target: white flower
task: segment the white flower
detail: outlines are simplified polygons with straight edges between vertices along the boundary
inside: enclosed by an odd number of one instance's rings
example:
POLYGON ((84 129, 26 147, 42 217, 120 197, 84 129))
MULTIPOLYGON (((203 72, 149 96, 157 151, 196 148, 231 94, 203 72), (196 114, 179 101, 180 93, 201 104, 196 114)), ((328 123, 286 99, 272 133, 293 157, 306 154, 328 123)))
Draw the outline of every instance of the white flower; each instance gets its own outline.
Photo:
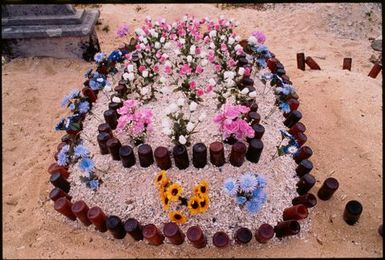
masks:
POLYGON ((147 70, 145 70, 142 72, 142 76, 145 78, 147 78, 149 73, 147 70))
POLYGON ((240 67, 238 70, 238 74, 242 76, 244 74, 245 70, 243 67, 240 67))
POLYGON ((131 81, 133 81, 135 77, 134 72, 133 74, 132 72, 128 74, 128 79, 131 81))
POLYGON ((180 144, 184 145, 184 143, 185 145, 187 141, 185 137, 186 136, 180 135, 182 136, 179 136, 178 140, 180 144))
POLYGON ((188 19, 188 17, 187 16, 183 16, 183 20, 185 23, 188 19))
POLYGON ((124 80, 127 80, 129 77, 129 73, 126 72, 125 74, 124 72, 122 76, 124 80))
POLYGON ((177 101, 177 105, 179 106, 183 106, 185 101, 184 98, 179 98, 177 101))
POLYGON ((179 49, 177 47, 174 51, 175 54, 178 55, 181 53, 179 49))
POLYGON ((146 18, 148 21, 152 21, 152 20, 151 16, 146 16, 146 18))
POLYGON ((215 49, 215 45, 212 41, 209 46, 211 49, 215 49))
POLYGON ((145 44, 141 43, 140 42, 140 47, 141 49, 145 49, 145 44))
POLYGON ((220 38, 221 40, 225 40, 226 38, 226 36, 225 35, 221 35, 220 38))
POLYGON ((147 94, 149 91, 150 90, 146 87, 143 87, 140 91, 141 95, 143 95, 143 96, 147 94))
POLYGON ((229 37, 228 42, 229 45, 232 45, 235 41, 236 40, 232 37, 229 37))
POLYGON ((210 38, 211 38, 215 37, 217 32, 215 31, 217 30, 213 30, 209 32, 209 34, 210 38))
POLYGON ((235 50, 242 49, 243 49, 241 45, 239 44, 237 44, 234 48, 235 50))
POLYGON ((130 72, 132 72, 134 68, 135 67, 131 64, 130 63, 127 67, 127 71, 130 72))
POLYGON ((116 103, 120 103, 121 101, 122 100, 118 97, 114 96, 112 99, 112 102, 116 103))
MULTIPOLYGON (((235 82, 231 79, 229 79, 225 81, 226 88, 227 87, 231 87, 235 86, 235 82)), ((232 93, 229 93, 229 97, 231 94, 232 93)))
POLYGON ((98 78, 97 81, 99 82, 103 82, 105 80, 102 78, 98 78))
POLYGON ((164 46, 165 49, 170 49, 171 45, 171 43, 170 42, 166 42, 164 46))
POLYGON ((160 40, 161 43, 164 43, 165 42, 165 38, 163 37, 161 37, 160 40))
POLYGON ((160 77, 159 81, 160 79, 160 82, 164 84, 166 82, 166 78, 162 76, 163 77, 160 77))
POLYGON ((155 48, 158 49, 160 49, 161 45, 159 42, 156 42, 155 44, 155 48))
POLYGON ((258 41, 254 36, 250 36, 248 39, 248 43, 251 45, 255 45, 259 42, 258 41))
POLYGON ((216 81, 212 78, 209 79, 209 84, 213 86, 217 85, 216 84, 216 81))
POLYGON ((180 38, 179 41, 181 44, 185 44, 185 42, 186 42, 184 38, 180 38))
POLYGON ((175 21, 173 24, 172 22, 172 27, 174 27, 174 29, 177 25, 177 23, 175 21))
POLYGON ((165 87, 161 88, 161 92, 164 94, 168 94, 172 93, 172 89, 168 87, 164 86, 165 87))
POLYGON ((172 130, 169 128, 164 128, 163 131, 163 133, 167 135, 171 135, 172 134, 172 130))
POLYGON ((168 119, 163 119, 161 123, 162 127, 165 128, 169 128, 170 127, 170 123, 168 119))
POLYGON ((195 125, 193 123, 189 122, 186 126, 187 131, 190 132, 194 129, 195 125))
POLYGON ((111 85, 106 85, 104 88, 104 90, 108 92, 112 91, 112 89, 111 85))
POLYGON ((234 78, 235 76, 235 72, 231 71, 225 71, 224 73, 224 77, 225 81, 226 79, 230 80, 234 78))
POLYGON ((205 21, 208 22, 210 21, 209 17, 205 17, 205 21))
POLYGON ((195 55, 196 47, 195 45, 192 45, 190 48, 189 52, 191 55, 195 55))
POLYGON ((172 65, 170 61, 168 60, 166 61, 165 62, 165 66, 173 67, 172 66, 172 65))
POLYGON ((238 34, 235 38, 235 40, 239 42, 241 39, 241 38, 238 34))
POLYGON ((173 103, 169 106, 170 112, 171 113, 175 113, 178 109, 178 108, 177 104, 173 103))
POLYGON ((157 20, 155 23, 156 26, 159 26, 159 22, 157 20))
POLYGON ((253 91, 249 93, 249 97, 252 97, 253 98, 257 96, 257 95, 256 91, 253 91))
POLYGON ((208 64, 208 60, 207 59, 203 59, 201 62, 201 66, 203 66, 203 67, 207 65, 208 64))
POLYGON ((187 57, 187 62, 191 63, 190 62, 192 61, 192 57, 193 56, 189 55, 187 57))
POLYGON ((135 33, 137 33, 139 35, 145 35, 145 32, 142 30, 144 29, 138 28, 136 30, 135 28, 135 33))
POLYGON ((148 58, 145 60, 147 64, 151 64, 151 60, 152 59, 148 58))
POLYGON ((298 149, 296 149, 298 148, 294 146, 290 146, 288 147, 288 151, 291 155, 292 154, 296 153, 298 149))
POLYGON ((192 112, 196 110, 198 105, 196 102, 192 101, 189 106, 189 110, 192 112))
POLYGON ((246 95, 249 93, 249 89, 248 88, 244 88, 243 90, 242 88, 241 94, 246 95))
POLYGON ((147 44, 148 42, 147 38, 145 36, 142 41, 144 44, 147 44))
POLYGON ((220 15, 219 19, 220 18, 222 21, 224 19, 224 15, 220 15))
POLYGON ((206 117, 206 113, 202 113, 199 117, 198 119, 201 123, 206 117))

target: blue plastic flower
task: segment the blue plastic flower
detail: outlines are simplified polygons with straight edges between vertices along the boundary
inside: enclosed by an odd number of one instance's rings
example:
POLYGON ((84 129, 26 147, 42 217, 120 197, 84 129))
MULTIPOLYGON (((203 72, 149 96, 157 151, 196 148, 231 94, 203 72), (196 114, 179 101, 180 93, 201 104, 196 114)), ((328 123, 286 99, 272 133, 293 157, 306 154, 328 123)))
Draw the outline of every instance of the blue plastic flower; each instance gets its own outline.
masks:
POLYGON ((99 185, 99 180, 95 179, 94 180, 90 180, 88 183, 89 187, 94 190, 98 190, 96 189, 98 188, 100 184, 99 185))
POLYGON ((74 147, 74 155, 78 157, 87 157, 89 154, 90 153, 87 147, 83 145, 80 144, 74 147))
POLYGON ((80 103, 79 104, 79 112, 81 113, 85 113, 89 111, 90 107, 89 102, 85 101, 84 101, 80 103))
POLYGON ((63 147, 62 148, 58 154, 58 159, 57 161, 58 165, 62 166, 66 166, 68 164, 69 160, 68 152, 69 150, 69 145, 66 145, 63 147))
POLYGON ((82 158, 79 163, 79 167, 81 171, 86 172, 90 172, 94 169, 95 165, 95 163, 89 158, 82 158))
POLYGON ((64 107, 68 106, 71 100, 72 99, 78 96, 79 96, 80 92, 81 91, 75 90, 71 90, 69 94, 64 97, 63 98, 61 102, 61 106, 64 107))
POLYGON ((75 104, 71 103, 69 107, 71 111, 74 111, 76 108, 75 104))
POLYGON ((230 196, 235 196, 237 193, 239 187, 237 182, 233 179, 232 178, 228 178, 224 181, 224 185, 223 187, 226 194, 230 196))
POLYGON ((261 208, 262 205, 260 201, 256 199, 252 199, 252 200, 247 201, 245 205, 247 210, 249 211, 247 212, 254 214, 258 212, 261 208))
POLYGON ((279 105, 279 107, 283 112, 288 113, 291 111, 290 108, 289 104, 286 102, 281 102, 279 105))
POLYGON ((290 144, 283 147, 283 149, 284 153, 287 154, 292 154, 296 153, 298 149, 296 145, 292 145, 290 144))
POLYGON ((267 185, 267 183, 266 178, 260 175, 259 174, 256 178, 258 183, 258 187, 263 188, 267 185))
POLYGON ((257 182, 256 178, 253 174, 249 173, 246 173, 240 177, 240 186, 241 190, 245 191, 246 192, 252 192, 256 187, 258 183, 257 182))
POLYGON ((273 79, 273 75, 275 74, 270 73, 266 73, 262 75, 262 79, 267 80, 272 80, 273 79))
POLYGON ((267 195, 263 188, 258 188, 256 189, 252 192, 252 199, 255 200, 259 200, 262 205, 267 199, 267 195))
POLYGON ((104 60, 105 56, 105 54, 101 52, 97 53, 96 53, 94 57, 94 60, 98 63, 102 62, 104 60))
POLYGON ((247 200, 247 198, 243 196, 237 196, 235 199, 236 204, 241 205, 243 205, 247 200))
POLYGON ((267 62, 266 64, 265 58, 259 58, 261 59, 257 59, 257 63, 258 63, 260 67, 265 68, 267 67, 267 62))
POLYGON ((108 58, 109 61, 117 61, 121 58, 122 54, 121 51, 117 50, 113 50, 115 51, 112 51, 108 58))

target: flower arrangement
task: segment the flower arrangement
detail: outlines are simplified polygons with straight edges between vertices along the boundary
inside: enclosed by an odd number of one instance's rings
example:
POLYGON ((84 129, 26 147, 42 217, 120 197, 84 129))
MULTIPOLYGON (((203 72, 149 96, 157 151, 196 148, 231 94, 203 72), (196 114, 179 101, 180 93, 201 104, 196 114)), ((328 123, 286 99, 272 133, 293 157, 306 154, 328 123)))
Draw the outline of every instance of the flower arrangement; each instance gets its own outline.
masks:
POLYGON ((234 138, 239 141, 243 140, 244 141, 247 137, 252 138, 254 135, 254 131, 250 125, 245 121, 246 113, 250 111, 250 108, 242 105, 234 105, 226 104, 221 112, 217 113, 214 117, 213 121, 219 125, 219 129, 223 134, 223 139, 234 138))
POLYGON ((246 172, 237 180, 231 178, 227 178, 224 182, 223 188, 225 193, 229 196, 233 198, 236 204, 242 207, 245 207, 249 213, 254 214, 258 213, 267 199, 267 195, 264 189, 267 183, 264 177, 260 175, 256 174, 252 172, 246 172))
POLYGON ((61 130, 65 130, 68 134, 72 134, 74 135, 81 131, 83 128, 82 120, 82 116, 78 113, 76 113, 72 115, 62 119, 61 120, 56 126, 55 129, 57 131, 61 130))
MULTIPOLYGON (((196 122, 191 119, 191 112, 189 118, 187 119, 182 109, 184 105, 185 101, 182 97, 177 102, 177 104, 173 103, 169 105, 166 109, 166 114, 171 122, 171 126, 169 120, 163 120, 162 124, 163 126, 163 133, 169 136, 174 144, 180 144, 188 146, 191 145, 191 137, 195 132, 196 127, 198 126, 200 122, 204 120, 207 114, 201 114, 196 122)), ((190 112, 195 111, 197 107, 197 103, 193 102, 189 106, 190 112)))
POLYGON ((84 97, 80 95, 80 91, 76 90, 72 90, 68 95, 64 97, 61 103, 62 108, 63 107, 67 107, 74 113, 84 114, 88 112, 90 110, 91 106, 90 102, 88 102, 88 98, 84 97))
POLYGON ((276 154, 278 154, 279 157, 280 156, 288 154, 294 155, 300 147, 294 136, 284 130, 280 130, 281 134, 281 139, 280 143, 276 146, 277 150, 275 154, 273 156, 274 159, 276 154), (281 144, 284 142, 285 140, 285 144, 281 144))
POLYGON ((174 222, 180 224, 184 224, 187 220, 187 214, 182 212, 181 210, 171 210, 172 204, 179 201, 179 206, 187 206, 188 212, 192 215, 199 214, 203 213, 207 211, 209 207, 208 183, 206 180, 202 180, 199 184, 195 185, 193 189, 193 195, 189 199, 182 197, 183 189, 180 184, 171 181, 167 175, 166 171, 162 170, 156 175, 155 180, 155 184, 159 192, 160 199, 162 203, 162 206, 165 211, 169 211, 169 219, 174 222))
POLYGON ((122 62, 123 60, 123 55, 122 51, 118 50, 113 50, 108 56, 104 53, 100 52, 94 55, 94 59, 97 65, 97 67, 96 71, 101 74, 106 75, 110 73, 112 74, 116 74, 117 72, 117 68, 116 70, 115 66, 117 62, 122 62))
POLYGON ((136 145, 144 142, 148 132, 152 130, 152 111, 149 109, 139 109, 137 100, 130 99, 123 102, 123 106, 116 111, 122 116, 119 117, 117 127, 118 131, 125 131, 133 140, 136 145))

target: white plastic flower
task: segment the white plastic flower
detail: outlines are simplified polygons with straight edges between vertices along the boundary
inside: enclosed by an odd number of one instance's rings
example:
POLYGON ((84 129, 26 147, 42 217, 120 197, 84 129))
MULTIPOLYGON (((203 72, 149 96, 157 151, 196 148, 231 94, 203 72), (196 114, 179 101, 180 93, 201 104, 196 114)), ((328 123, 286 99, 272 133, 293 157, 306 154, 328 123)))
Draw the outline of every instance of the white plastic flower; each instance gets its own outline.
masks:
POLYGON ((235 40, 239 42, 241 39, 241 38, 238 34, 235 38, 235 40))
POLYGON ((195 45, 192 45, 190 48, 189 52, 191 55, 195 55, 196 47, 195 45))
POLYGON ((133 74, 132 72, 128 74, 128 79, 131 81, 133 81, 135 77, 134 72, 133 74))
POLYGON ((148 42, 147 38, 145 37, 143 37, 142 42, 145 44, 149 43, 148 42))
POLYGON ((124 80, 128 80, 129 77, 129 73, 126 72, 125 74, 124 72, 122 76, 124 80))
MULTIPOLYGON (((232 87, 236 85, 235 84, 234 80, 230 79, 229 79, 225 81, 225 85, 228 87, 232 87)), ((231 94, 232 93, 229 93, 229 97, 231 94)))
POLYGON ((201 66, 204 67, 208 64, 208 60, 207 59, 203 59, 201 62, 201 66))
POLYGON ((224 74, 224 79, 227 80, 232 80, 235 76, 235 72, 231 71, 225 71, 224 74))
POLYGON ((149 73, 147 70, 145 70, 142 72, 142 76, 145 78, 147 78, 149 73))
POLYGON ((226 36, 225 35, 221 35, 220 38, 221 40, 225 40, 226 38, 226 36))
POLYGON ((190 132, 194 129, 195 125, 191 122, 189 122, 186 126, 187 131, 190 132))
POLYGON ((205 119, 207 115, 205 114, 207 113, 203 113, 199 116, 198 120, 201 122, 205 119))
POLYGON ((211 38, 215 37, 217 33, 216 30, 213 30, 209 32, 209 34, 210 38, 211 38))
POLYGON ((131 64, 130 63, 127 67, 127 71, 130 72, 132 72, 134 68, 135 67, 131 64))
POLYGON ((166 42, 164 46, 165 49, 170 49, 171 45, 171 43, 170 42, 166 42))
POLYGON ((179 49, 177 47, 174 51, 175 54, 178 55, 181 53, 179 49))
POLYGON ((183 20, 185 23, 188 19, 188 17, 187 16, 183 16, 183 20))
POLYGON ((235 50, 242 49, 243 49, 241 45, 239 44, 237 44, 234 48, 235 50))
POLYGON ((257 95, 256 91, 253 91, 249 93, 249 97, 255 98, 257 95))
POLYGON ((187 62, 191 63, 190 62, 192 61, 192 57, 193 56, 189 55, 187 57, 187 62))
POLYGON ((173 103, 169 106, 170 112, 171 113, 175 113, 178 109, 178 108, 177 104, 173 103))
POLYGON ((241 94, 246 95, 249 93, 249 89, 248 88, 244 88, 243 90, 242 88, 241 94))
POLYGON ((143 87, 140 91, 141 95, 146 95, 149 91, 150 90, 146 87, 143 87))
POLYGON ((107 85, 104 87, 104 91, 110 92, 111 90, 112 92, 112 88, 111 85, 107 85))
POLYGON ((139 45, 141 49, 145 49, 145 44, 144 43, 140 43, 139 45))
POLYGON ((251 45, 256 45, 258 42, 259 41, 255 38, 257 37, 251 36, 248 38, 248 43, 251 45))
POLYGON ((159 81, 160 79, 160 82, 164 84, 166 82, 166 78, 162 76, 163 77, 160 77, 159 81))
POLYGON ((213 86, 217 85, 216 84, 216 81, 212 78, 209 79, 209 84, 213 86))
POLYGON ((162 48, 161 47, 161 44, 158 42, 155 43, 155 48, 158 49, 162 48))
POLYGON ((163 131, 163 133, 167 135, 171 135, 172 134, 172 130, 169 128, 164 128, 163 131))
POLYGON ((185 44, 185 42, 186 42, 184 38, 180 38, 179 41, 181 44, 185 44))
POLYGON ((200 53, 200 57, 203 58, 205 58, 207 55, 207 53, 203 51, 200 53))
POLYGON ((215 49, 215 45, 212 41, 209 46, 211 49, 215 49))
POLYGON ((160 40, 161 43, 164 43, 165 42, 165 38, 163 37, 161 37, 160 40))
POLYGON ((185 138, 186 137, 182 135, 180 136, 179 136, 178 140, 180 144, 184 145, 185 143, 186 145, 187 139, 185 138))
POLYGON ((242 76, 243 74, 244 76, 245 69, 242 67, 241 66, 238 70, 238 74, 242 76))
POLYGON ((229 45, 232 45, 235 41, 236 40, 232 37, 229 37, 228 42, 229 45))
POLYGON ((296 153, 298 149, 296 149, 298 148, 294 146, 290 146, 288 147, 288 151, 291 155, 292 154, 296 153))
POLYGON ((192 101, 189 106, 189 110, 192 112, 196 110, 198 105, 196 102, 192 101))
POLYGON ((112 102, 116 103, 120 103, 121 101, 122 100, 118 97, 114 96, 112 99, 112 102))
POLYGON ((185 99, 183 98, 179 98, 177 101, 177 105, 179 106, 183 106, 185 101, 185 99))

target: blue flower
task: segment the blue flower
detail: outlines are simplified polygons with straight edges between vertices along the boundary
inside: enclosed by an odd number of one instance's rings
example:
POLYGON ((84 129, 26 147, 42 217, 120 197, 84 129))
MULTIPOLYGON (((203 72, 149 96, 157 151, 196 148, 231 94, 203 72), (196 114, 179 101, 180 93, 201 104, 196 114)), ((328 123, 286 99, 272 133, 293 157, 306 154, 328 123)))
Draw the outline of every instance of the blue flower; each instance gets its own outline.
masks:
POLYGON ((75 104, 72 103, 69 107, 71 111, 74 111, 76 108, 75 104))
POLYGON ((268 47, 265 45, 261 45, 257 47, 256 51, 259 53, 260 53, 268 55, 269 53, 268 47))
POLYGON ((262 205, 267 199, 267 195, 265 191, 264 192, 263 188, 259 188, 255 189, 252 193, 252 199, 255 200, 259 200, 262 205))
POLYGON ((99 186, 100 185, 99 180, 95 179, 88 182, 89 189, 90 188, 94 190, 98 190, 97 189, 99 186))
POLYGON ((86 172, 90 172, 94 169, 95 165, 95 163, 89 158, 82 158, 79 163, 79 167, 81 171, 86 172))
POLYGON ((258 183, 257 182, 256 178, 253 174, 249 173, 246 173, 240 177, 240 186, 241 190, 246 191, 244 192, 249 192, 253 191, 256 187, 258 183))
POLYGON ((121 58, 122 54, 121 51, 117 50, 113 50, 115 51, 112 51, 108 58, 109 61, 117 61, 121 58))
POLYGON ((289 104, 286 102, 281 102, 279 105, 279 107, 283 112, 288 113, 291 111, 289 104))
POLYGON ((89 111, 90 107, 89 102, 85 101, 84 101, 80 103, 79 104, 79 112, 81 113, 85 113, 89 111))
POLYGON ((284 146, 283 149, 284 153, 287 154, 294 154, 298 150, 297 146, 293 145, 289 145, 291 144, 284 146))
POLYGON ((224 185, 223 187, 226 194, 230 196, 235 196, 237 193, 239 187, 237 182, 233 179, 232 178, 228 178, 224 181, 224 185))
POLYGON ((87 147, 83 145, 80 144, 74 147, 74 155, 78 157, 87 157, 89 153, 89 151, 87 147))
POLYGON ((272 80, 274 76, 274 74, 270 73, 266 73, 262 75, 262 79, 267 80, 272 80))
POLYGON ((102 62, 104 60, 105 56, 105 54, 101 52, 97 53, 96 53, 94 57, 94 60, 98 63, 102 62))
POLYGON ((247 200, 247 198, 243 196, 237 196, 235 199, 236 204, 240 205, 244 204, 247 200))
POLYGON ((90 68, 85 72, 84 77, 86 78, 90 78, 92 75, 92 70, 94 69, 90 68))
POLYGON ((98 89, 98 85, 96 81, 94 80, 90 80, 89 83, 90 88, 94 90, 97 90, 98 89))
POLYGON ((60 151, 58 154, 58 159, 57 161, 58 165, 62 166, 66 166, 68 164, 69 160, 68 154, 67 154, 69 150, 69 145, 65 145, 60 151))
POLYGON ((266 178, 260 175, 259 174, 256 178, 258 183, 258 187, 263 188, 267 185, 267 183, 266 178))
POLYGON ((245 205, 247 210, 249 211, 247 212, 254 214, 258 212, 261 208, 262 204, 261 204, 260 200, 256 199, 252 199, 252 200, 247 201, 245 205))
POLYGON ((258 63, 260 67, 265 68, 267 67, 267 64, 264 58, 259 58, 261 59, 257 59, 257 63, 258 63))
POLYGON ((63 97, 61 104, 62 107, 64 107, 68 106, 71 100, 72 99, 78 96, 79 96, 80 92, 81 91, 75 90, 71 90, 71 91, 67 96, 63 97))

